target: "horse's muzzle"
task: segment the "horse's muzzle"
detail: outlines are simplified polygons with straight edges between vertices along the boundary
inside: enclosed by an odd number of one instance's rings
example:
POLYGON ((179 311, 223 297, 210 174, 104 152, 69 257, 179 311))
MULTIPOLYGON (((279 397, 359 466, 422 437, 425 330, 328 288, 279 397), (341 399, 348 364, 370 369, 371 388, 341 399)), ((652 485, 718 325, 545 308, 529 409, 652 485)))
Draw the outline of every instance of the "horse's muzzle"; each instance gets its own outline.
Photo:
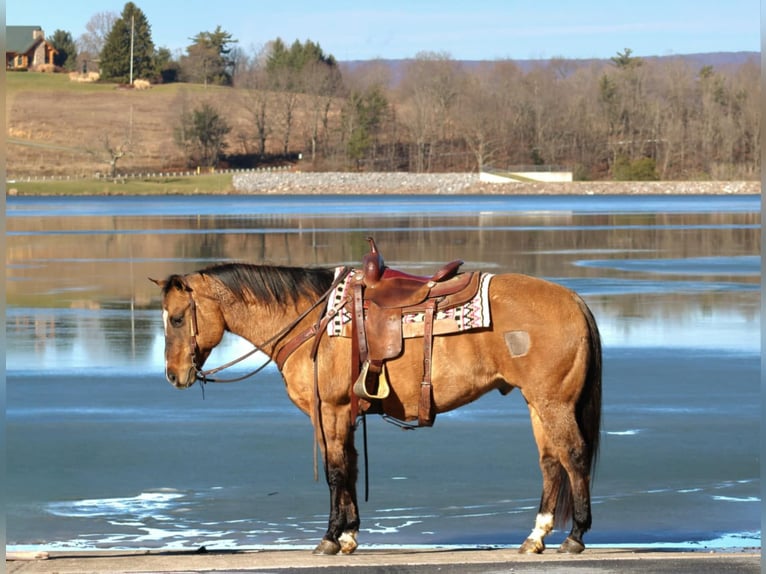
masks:
POLYGON ((196 382, 196 369, 192 366, 183 378, 179 377, 174 371, 166 370, 166 378, 171 385, 178 389, 185 389, 190 387, 196 382))

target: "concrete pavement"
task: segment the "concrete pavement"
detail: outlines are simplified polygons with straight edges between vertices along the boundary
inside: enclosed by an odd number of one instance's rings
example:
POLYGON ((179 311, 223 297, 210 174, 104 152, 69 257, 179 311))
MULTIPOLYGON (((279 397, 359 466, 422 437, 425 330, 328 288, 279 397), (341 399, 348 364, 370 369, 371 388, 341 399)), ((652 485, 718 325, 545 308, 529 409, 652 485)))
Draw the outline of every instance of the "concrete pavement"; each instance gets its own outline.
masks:
POLYGON ((761 555, 758 549, 733 552, 682 552, 636 549, 590 549, 578 556, 557 555, 554 548, 539 556, 518 555, 515 549, 418 550, 396 549, 360 549, 352 556, 313 556, 309 550, 218 551, 208 552, 50 552, 45 559, 31 559, 31 555, 17 557, 27 560, 6 560, 7 572, 14 574, 44 574, 167 573, 184 574, 209 572, 254 573, 325 574, 339 572, 354 574, 412 573, 416 574, 541 573, 573 573, 676 574, 682 573, 711 574, 747 574, 761 572, 761 555))

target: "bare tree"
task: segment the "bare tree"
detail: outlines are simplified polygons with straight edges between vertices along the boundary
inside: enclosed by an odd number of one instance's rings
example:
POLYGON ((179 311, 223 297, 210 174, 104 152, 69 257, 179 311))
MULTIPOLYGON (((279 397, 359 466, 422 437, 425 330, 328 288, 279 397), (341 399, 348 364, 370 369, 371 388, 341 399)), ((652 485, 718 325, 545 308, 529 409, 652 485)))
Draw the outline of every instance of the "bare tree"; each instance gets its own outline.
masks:
POLYGON ((402 97, 403 101, 401 117, 410 131, 415 144, 415 170, 421 172, 430 170, 438 142, 449 136, 450 114, 457 100, 458 90, 458 65, 445 53, 421 52, 407 67, 402 82, 402 97))
POLYGON ((761 129, 762 96, 761 69, 756 60, 752 59, 739 68, 733 78, 733 84, 736 90, 741 96, 740 101, 739 142, 736 147, 738 151, 737 162, 737 178, 756 178, 760 176, 761 162, 761 129))
POLYGON ((79 37, 76 43, 79 56, 78 59, 82 68, 85 69, 92 63, 96 62, 104 46, 107 37, 112 29, 114 24, 119 17, 119 13, 109 11, 95 13, 86 24, 86 32, 79 37))
POLYGON ((282 153, 286 155, 289 153, 292 134, 296 117, 296 110, 299 99, 299 94, 296 88, 301 78, 292 70, 288 68, 279 68, 269 76, 270 85, 274 92, 279 92, 278 102, 275 108, 275 116, 281 132, 282 140, 282 153))
POLYGON ((561 113, 561 100, 564 92, 561 80, 557 78, 556 69, 546 64, 537 66, 527 73, 521 81, 518 87, 522 95, 516 107, 520 122, 520 140, 523 144, 523 164, 549 164, 556 163, 559 155, 559 135, 563 129, 561 113))
POLYGON ((524 108, 521 102, 522 94, 519 88, 524 75, 522 71, 517 64, 510 60, 500 60, 492 64, 487 72, 489 80, 488 86, 494 91, 497 102, 495 109, 495 115, 496 127, 499 141, 492 160, 495 165, 506 166, 520 161, 517 156, 520 148, 527 149, 521 144, 520 135, 523 115, 520 111, 524 108))
POLYGON ((609 167, 608 127, 601 109, 599 99, 600 87, 599 82, 603 72, 603 66, 599 64, 591 64, 576 69, 569 75, 561 88, 560 93, 564 123, 561 136, 563 148, 560 157, 560 163, 569 164, 576 179, 591 179, 601 177, 609 167))
POLYGON ((651 71, 643 59, 631 56, 632 51, 627 47, 624 51, 611 59, 616 69, 612 76, 616 92, 616 101, 618 114, 615 137, 611 143, 615 147, 616 153, 632 160, 645 157, 648 145, 652 143, 651 122, 647 107, 648 100, 646 88, 651 71))
POLYGON ((501 133, 499 129, 502 103, 502 92, 497 89, 496 77, 491 69, 484 69, 465 76, 460 84, 459 96, 456 105, 455 122, 457 135, 462 138, 473 156, 477 170, 481 172, 485 166, 493 161, 502 143, 501 133))
POLYGON ((252 136, 255 140, 258 155, 263 159, 266 154, 267 141, 273 131, 270 113, 273 106, 271 102, 275 97, 269 90, 269 80, 264 65, 264 59, 257 56, 244 64, 240 65, 236 81, 241 89, 241 103, 251 123, 252 129, 247 131, 246 137, 252 136))
POLYGON ((652 116, 656 135, 655 152, 656 166, 661 179, 668 179, 674 171, 691 177, 694 152, 692 147, 695 109, 698 93, 694 73, 690 66, 679 58, 666 63, 653 80, 654 89, 657 96, 650 104, 653 110, 652 116))
POLYGON ((119 143, 115 144, 110 141, 108 134, 104 137, 104 148, 108 154, 109 159, 108 161, 110 168, 110 177, 115 178, 117 174, 117 162, 121 159, 130 151, 131 146, 131 142, 129 139, 121 140, 119 143))
POLYGON ((103 134, 100 144, 97 148, 93 148, 87 149, 88 153, 96 159, 100 163, 104 163, 109 166, 108 177, 114 179, 117 177, 117 166, 119 161, 127 155, 131 153, 133 146, 129 129, 124 136, 117 138, 114 137, 107 132, 103 134))
POLYGON ((306 88, 307 95, 306 99, 308 118, 307 127, 309 131, 308 136, 310 144, 310 151, 312 164, 316 162, 317 156, 317 150, 320 140, 326 139, 329 129, 329 115, 334 100, 340 93, 342 82, 340 72, 336 67, 332 67, 320 62, 312 62, 302 70, 303 84, 306 88))

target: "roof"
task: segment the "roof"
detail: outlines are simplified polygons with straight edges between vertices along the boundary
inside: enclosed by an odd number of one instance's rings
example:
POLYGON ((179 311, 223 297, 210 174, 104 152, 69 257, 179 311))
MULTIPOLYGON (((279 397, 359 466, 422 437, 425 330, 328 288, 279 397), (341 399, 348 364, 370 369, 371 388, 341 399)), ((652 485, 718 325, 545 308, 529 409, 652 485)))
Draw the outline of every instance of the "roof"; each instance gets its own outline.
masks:
POLYGON ((40 41, 34 37, 34 32, 43 30, 40 26, 6 26, 6 52, 12 52, 22 54, 27 52, 35 46, 40 41))

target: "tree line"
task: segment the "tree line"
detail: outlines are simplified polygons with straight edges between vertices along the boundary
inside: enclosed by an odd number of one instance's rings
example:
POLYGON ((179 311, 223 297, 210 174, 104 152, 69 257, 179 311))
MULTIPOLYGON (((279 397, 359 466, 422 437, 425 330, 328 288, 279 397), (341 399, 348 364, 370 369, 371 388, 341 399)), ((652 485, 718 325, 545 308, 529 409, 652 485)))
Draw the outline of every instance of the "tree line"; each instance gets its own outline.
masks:
MULTIPOLYGON (((220 110, 208 101, 195 107, 182 101, 174 137, 190 165, 215 165, 224 160, 255 163, 274 155, 287 157, 300 152, 312 168, 379 171, 477 171, 490 166, 504 170, 518 166, 561 166, 574 172, 575 179, 753 179, 759 176, 760 144, 760 67, 755 60, 733 67, 696 66, 684 58, 642 59, 626 48, 607 61, 584 62, 553 58, 527 69, 510 60, 475 63, 456 62, 446 53, 424 52, 400 64, 395 78, 392 66, 376 61, 344 67, 310 40, 287 45, 280 37, 248 53, 221 27, 192 36, 184 54, 173 57, 168 50, 153 46, 149 21, 136 5, 129 1, 120 16, 96 14, 73 50, 98 55, 102 80, 126 83, 131 76, 157 82, 181 81, 229 87, 234 104, 220 110), (131 36, 133 44, 132 69, 128 53, 131 36)), ((53 38, 67 40, 67 33, 57 30, 53 38)))

